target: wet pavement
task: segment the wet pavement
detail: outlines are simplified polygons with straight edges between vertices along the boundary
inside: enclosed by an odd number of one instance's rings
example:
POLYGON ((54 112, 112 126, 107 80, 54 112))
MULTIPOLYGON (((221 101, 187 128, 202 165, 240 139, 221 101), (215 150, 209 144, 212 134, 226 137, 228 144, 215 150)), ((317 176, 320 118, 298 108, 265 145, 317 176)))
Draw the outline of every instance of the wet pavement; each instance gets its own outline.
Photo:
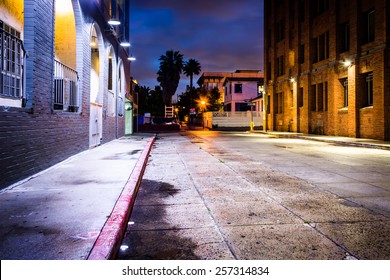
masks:
POLYGON ((307 140, 273 139, 266 135, 233 135, 201 131, 191 131, 187 133, 160 134, 153 147, 123 243, 129 249, 118 252, 119 259, 273 259, 375 259, 390 259, 390 179, 390 152, 382 150, 378 152, 358 147, 343 147, 324 142, 318 149, 307 140))
POLYGON ((41 173, 0 192, 0 259, 78 260, 111 258, 127 226, 127 232, 122 244, 128 246, 128 250, 119 251, 117 259, 200 259, 204 260, 251 259, 390 259, 390 152, 386 150, 389 142, 333 138, 331 142, 325 137, 316 136, 316 142, 309 139, 297 139, 287 134, 282 138, 273 135, 195 130, 159 134, 155 142, 153 134, 140 134, 119 139, 79 154, 41 173), (136 190, 132 184, 143 177, 138 167, 149 159, 129 223, 127 219, 131 209, 136 190), (341 141, 359 142, 360 147, 347 145, 341 141), (145 152, 154 143, 150 157, 145 152), (380 145, 378 150, 370 144, 380 145))
POLYGON ((140 156, 153 135, 139 135, 122 138, 76 155, 24 181, 14 185, 0 192, 0 260, 82 260, 87 258, 107 220, 110 216, 116 203, 140 156))

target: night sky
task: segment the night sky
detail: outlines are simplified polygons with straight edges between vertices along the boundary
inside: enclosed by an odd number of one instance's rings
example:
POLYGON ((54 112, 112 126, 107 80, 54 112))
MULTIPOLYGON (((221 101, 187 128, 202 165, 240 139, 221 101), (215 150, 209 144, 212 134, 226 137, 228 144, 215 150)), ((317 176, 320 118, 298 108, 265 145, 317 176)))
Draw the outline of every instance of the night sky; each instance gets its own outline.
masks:
MULTIPOLYGON (((213 71, 234 71, 238 69, 254 69, 263 70, 263 0, 188 0, 131 0, 130 39, 132 45, 129 51, 137 60, 131 65, 131 75, 143 86, 147 86, 153 89, 158 84, 156 72, 159 68, 159 57, 168 50, 180 51, 184 56, 185 60, 192 58, 198 60, 202 67, 202 72, 213 71)), ((177 93, 183 92, 189 83, 189 79, 183 73, 177 93)), ((199 76, 194 76, 195 84, 199 76)))

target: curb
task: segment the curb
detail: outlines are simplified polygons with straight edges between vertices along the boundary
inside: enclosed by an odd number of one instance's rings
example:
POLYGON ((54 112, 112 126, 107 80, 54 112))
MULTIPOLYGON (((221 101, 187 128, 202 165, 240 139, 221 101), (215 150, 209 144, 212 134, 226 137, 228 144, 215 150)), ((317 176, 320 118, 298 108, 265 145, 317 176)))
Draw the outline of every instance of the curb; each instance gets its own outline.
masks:
POLYGON ((131 213, 135 200, 146 166, 151 149, 156 137, 154 136, 148 143, 144 149, 133 170, 116 203, 110 216, 105 223, 86 260, 108 260, 114 258, 122 240, 127 227, 127 223, 131 213))

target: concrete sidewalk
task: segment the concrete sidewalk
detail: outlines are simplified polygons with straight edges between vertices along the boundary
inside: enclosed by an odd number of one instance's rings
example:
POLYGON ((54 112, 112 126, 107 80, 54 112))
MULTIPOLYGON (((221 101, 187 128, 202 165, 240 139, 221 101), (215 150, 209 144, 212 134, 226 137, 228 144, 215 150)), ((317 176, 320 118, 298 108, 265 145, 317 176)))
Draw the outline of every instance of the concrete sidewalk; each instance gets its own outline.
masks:
POLYGON ((373 139, 357 138, 348 137, 340 136, 333 136, 323 135, 307 134, 290 132, 264 131, 255 130, 249 132, 252 133, 265 134, 272 137, 281 138, 295 138, 309 140, 324 142, 337 144, 346 146, 350 146, 381 149, 390 150, 390 141, 382 141, 373 139))
POLYGON ((140 134, 115 140, 103 145, 76 155, 24 181, 14 185, 0 192, 0 259, 29 259, 42 260, 46 259, 57 260, 109 259, 113 255, 121 239, 134 198, 133 194, 138 187, 154 140, 154 134, 140 134))

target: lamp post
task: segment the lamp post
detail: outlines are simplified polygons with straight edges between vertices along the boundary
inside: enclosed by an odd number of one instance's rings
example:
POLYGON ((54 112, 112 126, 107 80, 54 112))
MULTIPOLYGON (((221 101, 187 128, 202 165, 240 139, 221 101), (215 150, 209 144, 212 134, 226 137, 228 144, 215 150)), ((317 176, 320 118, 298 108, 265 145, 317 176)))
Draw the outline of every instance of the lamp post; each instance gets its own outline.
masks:
POLYGON ((203 100, 201 101, 202 115, 202 124, 204 130, 204 114, 205 106, 206 102, 203 100))

